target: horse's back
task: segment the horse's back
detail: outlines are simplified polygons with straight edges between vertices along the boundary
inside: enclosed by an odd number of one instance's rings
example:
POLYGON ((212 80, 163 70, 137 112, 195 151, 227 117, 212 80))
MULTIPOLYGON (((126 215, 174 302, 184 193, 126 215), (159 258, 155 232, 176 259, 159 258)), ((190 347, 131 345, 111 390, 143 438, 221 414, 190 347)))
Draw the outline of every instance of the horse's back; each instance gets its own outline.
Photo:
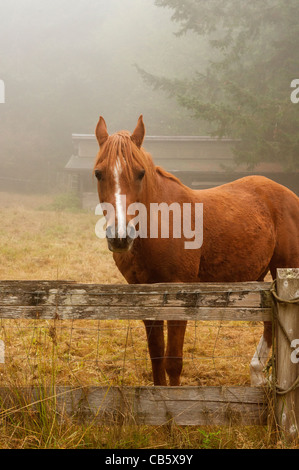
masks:
POLYGON ((236 187, 240 185, 256 197, 260 197, 261 201, 266 204, 272 216, 278 238, 284 233, 288 234, 288 238, 294 236, 299 249, 299 197, 288 188, 272 180, 262 176, 249 176, 236 181, 236 187))
POLYGON ((296 194, 286 187, 264 176, 258 175, 250 175, 238 179, 231 182, 226 183, 222 185, 204 190, 200 190, 194 191, 200 194, 207 193, 220 192, 229 191, 227 192, 237 193, 239 192, 251 194, 258 196, 259 195, 271 195, 273 198, 273 200, 278 199, 281 197, 289 197, 293 199, 299 206, 299 199, 296 194))
POLYGON ((299 198, 296 194, 286 187, 266 177, 258 175, 253 175, 244 177, 217 187, 199 191, 200 197, 204 196, 204 199, 208 199, 214 196, 221 198, 228 194, 230 198, 237 200, 248 201, 249 204, 258 204, 267 206, 273 218, 274 222, 278 224, 285 219, 291 217, 299 231, 299 198))

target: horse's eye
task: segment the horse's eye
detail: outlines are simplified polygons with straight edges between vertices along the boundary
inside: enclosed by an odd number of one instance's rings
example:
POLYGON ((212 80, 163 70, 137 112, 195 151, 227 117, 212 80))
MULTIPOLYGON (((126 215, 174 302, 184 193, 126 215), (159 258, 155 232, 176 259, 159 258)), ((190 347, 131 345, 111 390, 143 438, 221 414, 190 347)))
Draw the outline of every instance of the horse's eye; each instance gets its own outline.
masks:
POLYGON ((138 180, 140 180, 140 182, 143 178, 145 174, 145 170, 144 169, 140 171, 138 175, 138 180))
POLYGON ((99 182, 102 178, 102 172, 99 170, 95 170, 95 176, 98 180, 99 182))

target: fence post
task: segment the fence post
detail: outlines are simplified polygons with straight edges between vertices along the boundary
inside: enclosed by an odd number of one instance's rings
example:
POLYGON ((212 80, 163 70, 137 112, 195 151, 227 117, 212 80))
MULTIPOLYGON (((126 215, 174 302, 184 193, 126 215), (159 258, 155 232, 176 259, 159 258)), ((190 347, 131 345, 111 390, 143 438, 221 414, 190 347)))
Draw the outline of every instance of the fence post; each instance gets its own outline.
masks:
POLYGON ((276 407, 276 417, 282 436, 289 441, 299 437, 299 385, 297 379, 297 386, 295 389, 296 380, 299 376, 299 335, 299 268, 279 268, 277 271, 277 309, 275 331, 276 329, 276 374, 277 384, 276 407), (281 299, 294 302, 282 302, 281 299))

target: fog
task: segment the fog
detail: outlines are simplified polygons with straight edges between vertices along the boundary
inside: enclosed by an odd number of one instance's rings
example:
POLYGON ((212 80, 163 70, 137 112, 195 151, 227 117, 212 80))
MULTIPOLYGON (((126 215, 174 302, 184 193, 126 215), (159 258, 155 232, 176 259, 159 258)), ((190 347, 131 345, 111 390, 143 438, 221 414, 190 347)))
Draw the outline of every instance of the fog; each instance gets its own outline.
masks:
POLYGON ((75 0, 54 0, 50 1, 30 0, 0 0, 0 79, 5 83, 5 104, 0 104, 1 134, 0 170, 3 176, 16 176, 35 179, 43 178, 42 173, 46 169, 54 174, 56 170, 64 167, 72 152, 71 133, 93 133, 100 114, 104 116, 110 132, 122 129, 133 129, 140 114, 144 115, 148 134, 163 134, 201 133, 197 123, 190 118, 190 113, 178 108, 176 101, 153 89, 144 83, 135 65, 159 75, 174 75, 180 79, 191 72, 194 58, 189 52, 192 33, 180 39, 173 34, 178 27, 171 21, 169 11, 156 7, 151 0, 75 0))
POLYGON ((110 133, 123 129, 133 130, 139 115, 143 114, 148 135, 205 135, 212 132, 241 139, 245 143, 236 157, 251 169, 260 161, 280 163, 290 171, 298 166, 298 144, 296 135, 297 107, 290 100, 290 84, 298 68, 297 27, 294 23, 295 1, 265 0, 272 17, 259 3, 245 4, 241 0, 215 1, 215 8, 208 2, 193 2, 178 4, 172 1, 155 0, 0 0, 0 185, 7 184, 8 178, 32 181, 31 188, 54 189, 57 172, 62 172, 73 151, 72 134, 93 134, 99 115, 104 116, 110 133), (151 83, 141 74, 142 70, 160 79, 151 83), (222 60, 223 64, 208 68, 215 58, 222 60), (161 4, 168 5, 172 4, 172 8, 161 8, 161 4), (288 140, 280 137, 288 134, 288 140), (184 34, 177 34, 183 28, 184 34))

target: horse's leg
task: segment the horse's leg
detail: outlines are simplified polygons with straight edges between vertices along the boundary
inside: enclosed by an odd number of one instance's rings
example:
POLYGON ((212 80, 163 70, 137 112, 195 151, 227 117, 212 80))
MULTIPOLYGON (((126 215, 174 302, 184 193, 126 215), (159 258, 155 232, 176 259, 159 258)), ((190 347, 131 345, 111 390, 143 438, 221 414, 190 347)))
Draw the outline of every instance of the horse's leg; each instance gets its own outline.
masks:
POLYGON ((144 320, 146 331, 149 351, 151 359, 152 365, 153 377, 154 385, 167 386, 164 362, 164 331, 163 333, 164 321, 158 321, 144 320))
POLYGON ((165 365, 166 371, 169 377, 170 383, 171 386, 175 386, 180 385, 180 377, 182 369, 183 361, 183 348, 184 338, 187 322, 188 321, 168 321, 167 324, 168 329, 167 346, 166 354, 165 359, 165 365))
POLYGON ((251 362, 250 366, 251 384, 253 386, 260 386, 266 384, 266 379, 263 371, 266 365, 271 348, 272 344, 272 322, 264 322, 264 331, 251 362))
MULTIPOLYGON (((263 371, 266 365, 271 348, 272 344, 272 322, 264 322, 264 329, 263 334, 256 349, 255 353, 251 361, 250 366, 251 386, 260 386, 266 383, 266 379, 263 371)), ((265 273, 257 280, 262 282, 269 269, 268 267, 265 273)))

